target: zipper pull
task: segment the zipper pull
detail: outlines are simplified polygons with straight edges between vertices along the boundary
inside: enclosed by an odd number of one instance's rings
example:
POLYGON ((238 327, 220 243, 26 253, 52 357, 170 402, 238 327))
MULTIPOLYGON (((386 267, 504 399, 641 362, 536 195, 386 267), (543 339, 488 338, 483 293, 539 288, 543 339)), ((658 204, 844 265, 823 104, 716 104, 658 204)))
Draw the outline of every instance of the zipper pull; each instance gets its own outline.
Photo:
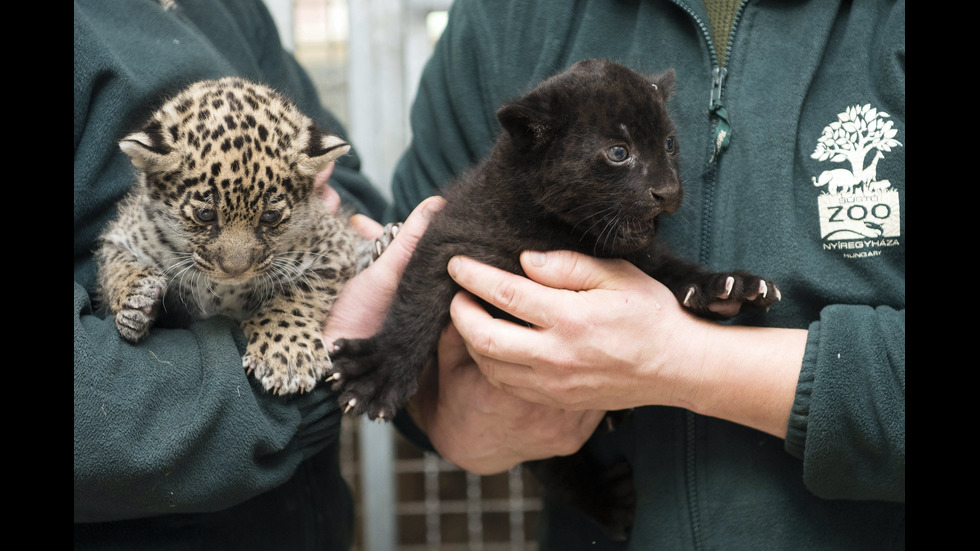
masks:
POLYGON ((709 108, 712 112, 721 106, 721 95, 725 77, 727 76, 727 70, 723 67, 715 67, 712 72, 712 87, 709 108))
POLYGON ((722 91, 727 74, 727 70, 723 67, 718 67, 712 70, 712 78, 711 95, 709 105, 709 113, 717 118, 718 122, 715 130, 714 143, 714 152, 711 159, 712 163, 727 148, 730 141, 731 131, 731 127, 727 112, 721 100, 722 91))

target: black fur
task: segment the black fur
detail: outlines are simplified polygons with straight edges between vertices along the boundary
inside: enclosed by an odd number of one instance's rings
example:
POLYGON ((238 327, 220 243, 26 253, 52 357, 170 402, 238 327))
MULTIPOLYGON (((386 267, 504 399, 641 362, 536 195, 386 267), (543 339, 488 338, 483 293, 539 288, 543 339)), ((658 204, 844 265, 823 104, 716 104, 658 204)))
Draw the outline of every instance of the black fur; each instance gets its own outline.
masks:
MULTIPOLYGON (((523 275, 519 260, 521 251, 568 249, 600 257, 627 259, 669 287, 695 314, 717 318, 708 308, 731 275, 737 281, 731 298, 741 300, 749 289, 758 289, 760 278, 740 272, 717 274, 677 257, 654 239, 660 214, 672 214, 681 205, 682 191, 677 162, 679 146, 665 105, 674 88, 674 71, 648 78, 614 62, 588 59, 547 80, 525 96, 502 107, 496 114, 504 130, 488 157, 446 191, 446 206, 431 222, 405 272, 394 301, 381 331, 372 338, 340 341, 332 359, 341 379, 335 384, 342 405, 354 400, 351 411, 390 419, 416 391, 419 374, 433 354, 441 331, 448 322, 449 304, 459 288, 446 272, 449 259, 460 254, 523 275)), ((614 537, 624 538, 633 515, 621 515, 613 502, 632 508, 632 492, 589 475, 584 484, 578 458, 564 459, 569 472, 579 473, 574 477, 558 476, 573 486, 568 502, 592 505, 594 518, 611 511, 615 519, 598 519, 614 537), (613 491, 617 494, 600 498, 591 494, 613 491)), ((776 299, 774 294, 744 303, 751 308, 766 309, 776 299)))

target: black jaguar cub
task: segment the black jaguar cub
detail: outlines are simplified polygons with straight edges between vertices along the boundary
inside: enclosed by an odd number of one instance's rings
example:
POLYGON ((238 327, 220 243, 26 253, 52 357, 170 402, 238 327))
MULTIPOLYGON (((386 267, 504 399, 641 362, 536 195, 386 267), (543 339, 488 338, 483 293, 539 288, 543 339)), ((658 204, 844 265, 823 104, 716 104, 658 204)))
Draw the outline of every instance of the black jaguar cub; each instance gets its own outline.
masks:
MULTIPOLYGON (((767 310, 780 296, 771 282, 744 272, 715 273, 677 257, 655 239, 660 214, 673 214, 681 205, 682 191, 677 162, 679 145, 665 105, 674 88, 674 71, 647 78, 618 63, 601 60, 586 60, 549 79, 524 96, 503 106, 496 114, 504 130, 488 157, 446 191, 446 206, 431 223, 408 266, 381 331, 369 339, 338 341, 333 357, 341 403, 355 413, 365 413, 371 418, 391 418, 416 391, 419 374, 434 351, 442 329, 448 322, 449 304, 459 288, 446 272, 449 258, 464 255, 522 275, 519 256, 522 251, 568 249, 600 257, 625 258, 669 287, 688 310, 705 317, 719 317, 707 307, 722 296, 753 309, 767 310)), ((568 501, 585 508, 615 537, 625 537, 632 519, 631 491, 612 493, 623 487, 600 481, 604 474, 582 475, 575 457, 547 461, 536 470, 567 479, 555 483, 568 501)))

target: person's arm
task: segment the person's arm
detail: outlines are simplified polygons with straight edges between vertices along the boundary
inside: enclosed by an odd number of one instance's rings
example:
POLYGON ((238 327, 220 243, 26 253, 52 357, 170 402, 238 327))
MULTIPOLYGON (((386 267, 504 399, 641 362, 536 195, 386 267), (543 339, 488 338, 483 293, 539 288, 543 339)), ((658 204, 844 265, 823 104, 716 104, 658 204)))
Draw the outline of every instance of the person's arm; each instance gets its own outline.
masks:
POLYGON ((695 318, 682 310, 670 291, 626 262, 595 259, 566 251, 544 254, 526 253, 521 260, 530 280, 462 258, 453 259, 448 268, 460 285, 488 302, 534 325, 527 327, 492 318, 468 293, 460 293, 453 302, 452 318, 484 375, 495 385, 529 401, 565 408, 618 409, 648 405, 673 405, 755 428, 786 439, 788 451, 804 459, 804 483, 817 495, 828 498, 904 500, 905 456, 904 389, 904 311, 856 306, 829 306, 808 330, 724 325, 695 318))
POLYGON ((490 381, 524 399, 565 409, 624 409, 650 405, 674 406, 743 424, 780 437, 785 436, 806 340, 805 330, 728 326, 698 318, 683 310, 670 290, 625 261, 604 260, 563 251, 546 253, 524 253, 521 262, 530 279, 513 275, 460 256, 448 265, 455 281, 475 295, 529 323, 530 327, 492 318, 469 294, 458 294, 452 309, 453 321, 470 346, 480 368, 490 381))
POLYGON ((93 313, 89 294, 76 282, 74 297, 74 521, 79 522, 106 521, 178 512, 219 511, 287 481, 301 461, 337 438, 341 415, 328 389, 321 387, 308 394, 294 397, 273 396, 252 385, 240 362, 245 342, 237 323, 222 317, 199 322, 186 329, 156 329, 141 345, 133 346, 120 337, 112 319, 93 313))
POLYGON ((535 81, 536 75, 512 76, 509 72, 522 73, 529 67, 503 60, 501 48, 515 44, 501 38, 505 23, 522 14, 497 13, 494 5, 468 0, 456 0, 449 12, 450 20, 425 67, 411 111, 412 141, 396 166, 392 181, 393 201, 386 219, 400 221, 422 200, 432 195, 437 195, 459 175, 468 170, 488 153, 500 130, 495 112, 503 102, 522 92, 522 85, 535 81), (486 22, 496 22, 501 27, 487 28, 486 22))

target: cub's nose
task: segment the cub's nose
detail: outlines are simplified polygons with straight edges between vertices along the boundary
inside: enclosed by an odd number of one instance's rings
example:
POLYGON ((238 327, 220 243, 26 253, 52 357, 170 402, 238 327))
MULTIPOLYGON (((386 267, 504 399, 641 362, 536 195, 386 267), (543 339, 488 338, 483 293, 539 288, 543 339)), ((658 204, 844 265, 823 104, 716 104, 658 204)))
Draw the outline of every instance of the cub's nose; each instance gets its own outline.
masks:
POLYGON ((655 204, 659 212, 663 214, 671 214, 677 211, 681 205, 683 194, 683 189, 678 185, 676 186, 667 186, 659 188, 648 188, 648 194, 655 204))
POLYGON ((218 264, 221 270, 230 277, 237 277, 242 275, 251 267, 252 263, 251 254, 222 254, 218 260, 218 264))

